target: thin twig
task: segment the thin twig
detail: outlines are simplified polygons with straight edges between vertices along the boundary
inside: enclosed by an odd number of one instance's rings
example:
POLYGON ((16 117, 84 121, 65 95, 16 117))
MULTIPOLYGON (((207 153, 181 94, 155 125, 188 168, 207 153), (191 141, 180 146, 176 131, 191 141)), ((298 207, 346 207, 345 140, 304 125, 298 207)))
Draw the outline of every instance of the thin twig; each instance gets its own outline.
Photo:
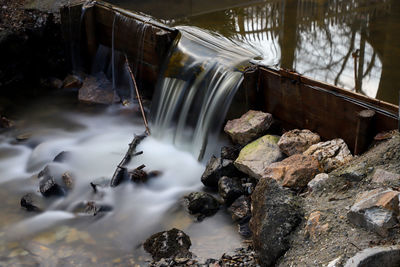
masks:
POLYGON ((129 65, 129 62, 127 57, 125 54, 126 63, 127 67, 134 85, 136 94, 139 104, 140 108, 147 134, 150 135, 150 130, 148 126, 148 122, 143 108, 142 100, 139 93, 135 78, 129 65))

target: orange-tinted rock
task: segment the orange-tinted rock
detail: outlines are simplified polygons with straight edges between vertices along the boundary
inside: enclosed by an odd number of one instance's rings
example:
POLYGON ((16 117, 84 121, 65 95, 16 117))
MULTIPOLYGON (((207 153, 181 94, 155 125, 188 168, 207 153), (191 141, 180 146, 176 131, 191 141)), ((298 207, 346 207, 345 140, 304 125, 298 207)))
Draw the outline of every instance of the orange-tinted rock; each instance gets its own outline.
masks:
POLYGON ((356 197, 356 201, 347 215, 350 222, 354 224, 376 232, 382 236, 387 236, 388 232, 397 222, 396 216, 399 214, 399 198, 400 192, 389 189, 376 189, 371 191, 365 192, 356 197))
POLYGON ((263 177, 269 177, 275 179, 280 185, 294 189, 301 189, 307 186, 308 182, 312 180, 319 172, 319 163, 314 157, 300 154, 296 154, 280 162, 273 163, 266 168, 263 173, 263 177))

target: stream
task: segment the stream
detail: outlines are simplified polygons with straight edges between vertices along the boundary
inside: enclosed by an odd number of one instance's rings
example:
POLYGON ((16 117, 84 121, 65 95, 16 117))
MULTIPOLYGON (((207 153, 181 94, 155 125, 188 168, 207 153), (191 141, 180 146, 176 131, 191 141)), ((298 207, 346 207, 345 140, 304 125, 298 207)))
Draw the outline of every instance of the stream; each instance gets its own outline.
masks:
POLYGON ((219 257, 225 252, 240 246, 241 239, 226 212, 222 211, 200 223, 195 222, 195 218, 187 214, 180 204, 180 198, 186 193, 202 189, 200 177, 204 169, 204 164, 191 154, 177 149, 172 145, 150 137, 146 138, 137 148, 144 154, 134 158, 128 167, 133 168, 145 163, 147 171, 156 170, 162 172, 161 176, 154 178, 145 184, 125 183, 116 188, 103 188, 95 195, 89 184, 97 178, 105 177, 110 178, 119 162, 123 157, 134 134, 141 134, 144 130, 140 113, 134 112, 129 108, 116 106, 107 108, 90 107, 79 104, 73 94, 68 97, 64 94, 55 94, 43 99, 33 101, 19 112, 19 120, 15 129, 0 135, 0 195, 4 202, 0 207, 0 266, 9 266, 27 263, 34 267, 36 262, 42 266, 58 266, 62 265, 89 266, 99 263, 103 266, 142 264, 150 257, 144 253, 141 245, 144 240, 155 232, 176 227, 185 231, 191 238, 193 244, 191 250, 200 258, 219 257), (55 178, 59 180, 62 174, 68 170, 74 178, 74 188, 64 197, 58 198, 52 197, 44 199, 43 205, 47 209, 42 213, 28 212, 20 207, 19 203, 22 196, 27 193, 38 194, 38 174, 45 166, 49 166, 55 178), (95 216, 89 216, 76 209, 77 205, 92 199, 112 208, 111 212, 100 213, 95 216), (54 157, 63 151, 69 151, 68 157, 63 162, 53 162, 54 157), (21 141, 16 141, 25 136, 29 139, 21 141))

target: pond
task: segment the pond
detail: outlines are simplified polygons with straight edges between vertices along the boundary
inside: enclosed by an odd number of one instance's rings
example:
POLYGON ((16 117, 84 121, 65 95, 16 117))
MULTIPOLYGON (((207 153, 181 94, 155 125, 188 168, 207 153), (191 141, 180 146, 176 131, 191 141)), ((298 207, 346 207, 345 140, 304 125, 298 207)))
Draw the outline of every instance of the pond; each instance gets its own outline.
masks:
POLYGON ((400 82, 397 77, 400 64, 400 2, 396 0, 353 0, 349 1, 331 0, 276 0, 252 1, 226 0, 222 1, 170 0, 163 1, 119 0, 107 0, 110 2, 131 10, 143 12, 150 15, 171 26, 190 25, 209 30, 224 36, 253 46, 263 54, 263 63, 270 66, 278 66, 296 71, 306 76, 398 105, 400 82))

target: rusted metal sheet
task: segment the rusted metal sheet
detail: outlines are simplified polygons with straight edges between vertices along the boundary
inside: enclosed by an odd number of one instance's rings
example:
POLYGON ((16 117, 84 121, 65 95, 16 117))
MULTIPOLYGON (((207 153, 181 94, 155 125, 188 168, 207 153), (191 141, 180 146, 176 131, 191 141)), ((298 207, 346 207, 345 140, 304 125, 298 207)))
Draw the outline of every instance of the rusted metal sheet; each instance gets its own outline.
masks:
POLYGON ((259 86, 258 90, 264 101, 263 109, 268 112, 272 113, 274 117, 281 121, 283 125, 286 129, 298 128, 303 129, 309 129, 319 133, 323 139, 331 139, 340 137, 346 141, 350 148, 354 151, 357 135, 368 136, 374 135, 380 132, 396 129, 397 125, 397 117, 398 107, 394 105, 374 99, 304 77, 292 72, 284 70, 279 71, 263 67, 259 67, 259 86), (374 110, 375 114, 372 125, 357 131, 359 120, 358 114, 365 109, 374 110), (363 129, 368 129, 368 133, 363 132, 363 129))

